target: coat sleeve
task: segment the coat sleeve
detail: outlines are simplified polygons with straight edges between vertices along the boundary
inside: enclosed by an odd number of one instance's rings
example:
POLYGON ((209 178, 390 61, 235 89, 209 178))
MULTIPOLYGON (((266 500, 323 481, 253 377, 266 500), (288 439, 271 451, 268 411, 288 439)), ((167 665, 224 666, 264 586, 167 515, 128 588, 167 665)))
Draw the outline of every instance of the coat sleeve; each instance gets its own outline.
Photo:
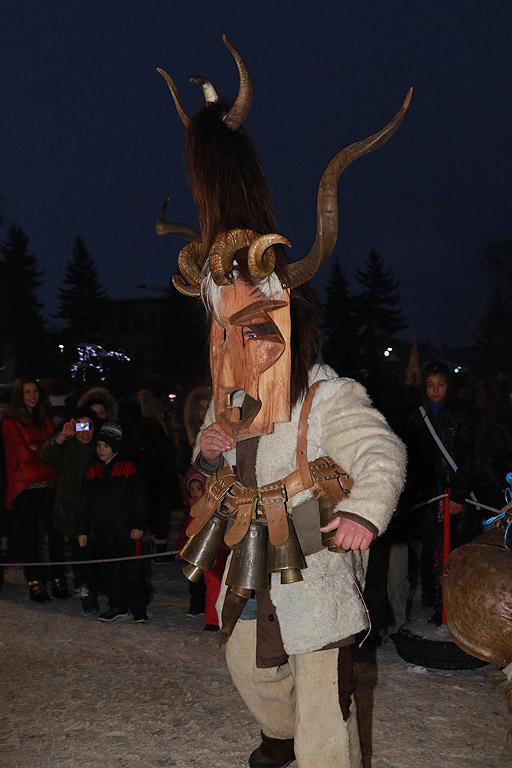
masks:
POLYGON ((454 458, 458 468, 453 478, 451 492, 451 499, 459 504, 463 504, 465 499, 469 494, 472 489, 471 486, 473 479, 473 464, 474 436, 472 426, 470 420, 464 415, 462 415, 457 425, 454 443, 454 458))
POLYGON ((146 499, 144 480, 138 471, 134 471, 129 477, 130 489, 130 497, 132 508, 133 522, 133 526, 141 530, 145 530, 147 526, 146 499))
POLYGON ((40 458, 57 471, 61 469, 63 461, 64 448, 65 443, 60 444, 55 441, 55 436, 47 440, 40 448, 39 453, 40 458))
POLYGON ((75 528, 77 535, 89 535, 91 531, 92 521, 91 498, 91 482, 86 477, 83 482, 80 500, 75 518, 75 528))
POLYGON ((3 437, 6 448, 18 463, 25 465, 37 464, 41 461, 38 451, 31 449, 29 444, 24 436, 22 428, 20 424, 16 419, 8 418, 3 422, 3 437))
POLYGON ((322 384, 314 400, 320 395, 321 421, 321 446, 324 453, 336 461, 354 480, 354 486, 349 497, 337 504, 336 511, 365 525, 376 534, 383 534, 395 509, 403 486, 406 462, 406 450, 402 442, 391 430, 382 414, 372 407, 365 389, 359 383, 349 380, 338 380, 322 384))

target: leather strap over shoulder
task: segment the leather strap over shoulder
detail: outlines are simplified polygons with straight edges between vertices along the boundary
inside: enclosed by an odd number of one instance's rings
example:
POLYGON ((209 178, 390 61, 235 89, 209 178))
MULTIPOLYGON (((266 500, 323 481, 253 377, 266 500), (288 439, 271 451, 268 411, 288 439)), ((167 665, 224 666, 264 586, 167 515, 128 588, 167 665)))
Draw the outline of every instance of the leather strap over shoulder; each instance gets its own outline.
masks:
POLYGON ((307 443, 308 421, 313 399, 318 387, 324 380, 319 380, 312 385, 308 390, 304 399, 300 415, 297 438, 296 461, 296 466, 299 471, 302 483, 303 489, 311 488, 314 483, 309 467, 307 455, 307 443))

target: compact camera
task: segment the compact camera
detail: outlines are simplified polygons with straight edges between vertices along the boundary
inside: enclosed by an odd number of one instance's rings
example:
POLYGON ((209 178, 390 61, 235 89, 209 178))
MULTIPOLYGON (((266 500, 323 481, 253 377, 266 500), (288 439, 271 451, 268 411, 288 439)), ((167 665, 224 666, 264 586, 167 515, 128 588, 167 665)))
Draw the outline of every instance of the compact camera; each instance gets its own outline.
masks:
POLYGON ((75 425, 75 430, 76 432, 89 431, 91 426, 89 422, 76 422, 75 425))

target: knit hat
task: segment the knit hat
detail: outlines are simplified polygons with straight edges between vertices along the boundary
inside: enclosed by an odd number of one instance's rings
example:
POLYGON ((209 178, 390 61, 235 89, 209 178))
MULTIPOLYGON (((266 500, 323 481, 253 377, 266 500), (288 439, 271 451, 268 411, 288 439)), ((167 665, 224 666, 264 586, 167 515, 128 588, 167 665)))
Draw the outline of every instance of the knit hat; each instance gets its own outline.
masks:
POLYGON ((199 472, 193 472, 188 476, 186 480, 186 486, 189 491, 190 483, 195 480, 200 482, 204 491, 206 479, 206 476, 199 472))
POLYGON ((122 440, 123 434, 121 425, 112 421, 105 421, 101 427, 97 437, 98 441, 102 441, 111 447, 116 454, 122 447, 122 440))

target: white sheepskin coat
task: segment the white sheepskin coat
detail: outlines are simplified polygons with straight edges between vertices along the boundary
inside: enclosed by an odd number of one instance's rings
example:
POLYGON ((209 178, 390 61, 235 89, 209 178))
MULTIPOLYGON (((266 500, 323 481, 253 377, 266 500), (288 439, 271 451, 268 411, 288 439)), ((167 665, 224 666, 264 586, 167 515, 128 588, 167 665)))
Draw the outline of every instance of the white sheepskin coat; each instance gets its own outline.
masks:
MULTIPOLYGON (((373 408, 364 387, 351 379, 339 378, 330 367, 316 365, 310 371, 310 385, 321 379, 326 379, 316 390, 309 418, 308 435, 308 461, 328 455, 355 479, 350 497, 338 504, 336 510, 357 514, 374 524, 380 533, 384 531, 396 506, 403 484, 406 462, 405 447, 389 427, 383 416, 373 408)), ((285 650, 290 655, 311 652, 350 636, 368 627, 368 617, 362 594, 369 552, 332 553, 325 549, 307 557, 307 568, 302 571, 304 581, 281 586, 279 574, 272 574, 271 599, 276 608, 285 650)), ((290 422, 275 425, 274 434, 260 437, 256 456, 256 474, 258 485, 264 485, 283 478, 295 469, 296 442, 302 400, 293 409, 290 422)), ((291 509, 311 497, 310 491, 304 491, 293 497, 291 509)), ((234 449, 224 454, 226 464, 236 465, 236 453, 234 449)), ((211 404, 203 428, 215 419, 211 404)), ((217 605, 220 613, 226 588, 223 584, 217 605)))

